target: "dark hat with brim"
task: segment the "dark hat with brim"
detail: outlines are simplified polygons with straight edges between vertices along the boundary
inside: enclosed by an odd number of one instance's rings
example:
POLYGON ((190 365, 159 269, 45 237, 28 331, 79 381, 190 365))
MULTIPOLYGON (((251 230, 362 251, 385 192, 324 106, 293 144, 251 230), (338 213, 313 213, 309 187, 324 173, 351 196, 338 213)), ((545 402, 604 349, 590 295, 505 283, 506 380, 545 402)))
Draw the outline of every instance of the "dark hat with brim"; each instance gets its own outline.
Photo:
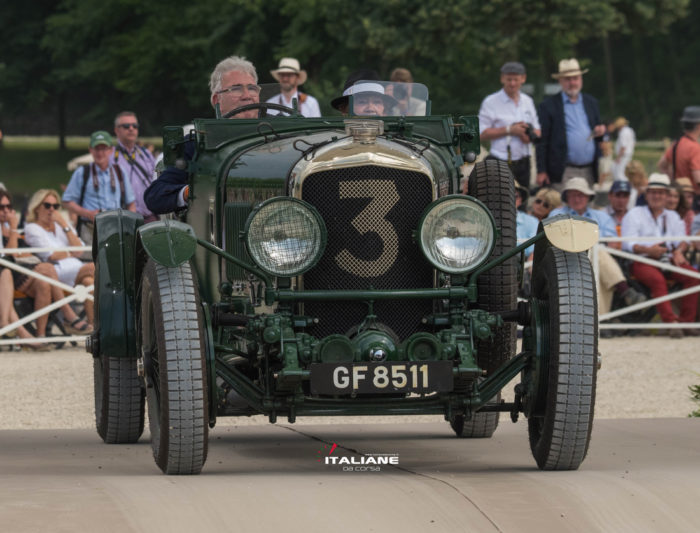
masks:
POLYGON ((331 101, 331 106, 339 111, 343 107, 347 107, 350 95, 355 96, 362 94, 371 94, 381 96, 384 102, 385 107, 391 108, 399 103, 394 98, 384 93, 384 86, 380 83, 372 83, 375 81, 379 81, 380 79, 376 71, 368 69, 361 69, 350 74, 345 82, 342 96, 336 98, 331 101))
POLYGON ((683 114, 681 118, 681 122, 694 123, 700 123, 700 106, 688 106, 684 108, 683 114))

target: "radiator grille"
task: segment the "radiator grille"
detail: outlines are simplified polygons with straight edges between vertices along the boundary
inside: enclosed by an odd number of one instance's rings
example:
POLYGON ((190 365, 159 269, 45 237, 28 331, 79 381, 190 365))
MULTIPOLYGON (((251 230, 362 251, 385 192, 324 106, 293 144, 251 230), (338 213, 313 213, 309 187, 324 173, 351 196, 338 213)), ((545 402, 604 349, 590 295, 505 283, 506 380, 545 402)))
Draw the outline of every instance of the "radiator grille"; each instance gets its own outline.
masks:
MULTIPOLYGON (((304 288, 309 290, 332 289, 368 289, 429 288, 433 286, 433 269, 423 257, 412 235, 417 228, 422 212, 432 200, 432 187, 429 177, 422 173, 375 166, 364 166, 319 172, 308 176, 303 184, 302 198, 317 208, 324 220, 328 231, 328 242, 324 256, 316 266, 304 275, 304 288)), ((343 334, 361 322, 367 313, 367 304, 360 302, 313 302, 305 304, 304 313, 319 318, 319 322, 310 333, 320 337, 335 333, 343 334)), ((432 303, 428 300, 406 300, 408 301, 375 302, 374 311, 379 321, 393 330, 401 340, 421 329, 421 318, 432 311, 432 303)))

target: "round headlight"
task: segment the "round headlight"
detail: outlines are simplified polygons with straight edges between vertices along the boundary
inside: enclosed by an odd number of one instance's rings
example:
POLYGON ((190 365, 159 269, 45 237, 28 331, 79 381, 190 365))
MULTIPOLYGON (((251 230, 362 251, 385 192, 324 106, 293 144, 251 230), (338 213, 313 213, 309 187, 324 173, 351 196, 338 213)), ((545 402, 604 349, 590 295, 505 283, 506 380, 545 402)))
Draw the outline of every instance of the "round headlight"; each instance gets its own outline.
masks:
POLYGON ((291 198, 274 198, 263 203, 254 210, 249 217, 246 226, 245 242, 249 253, 254 262, 266 272, 276 276, 294 276, 302 273, 313 267, 323 253, 326 242, 326 232, 324 223, 317 211, 310 205, 303 201, 291 198))
POLYGON ((495 239, 495 223, 491 214, 478 200, 462 196, 448 196, 433 203, 426 210, 422 218, 419 229, 421 250, 427 259, 439 270, 454 274, 466 273, 476 268, 488 258, 493 248, 495 239))

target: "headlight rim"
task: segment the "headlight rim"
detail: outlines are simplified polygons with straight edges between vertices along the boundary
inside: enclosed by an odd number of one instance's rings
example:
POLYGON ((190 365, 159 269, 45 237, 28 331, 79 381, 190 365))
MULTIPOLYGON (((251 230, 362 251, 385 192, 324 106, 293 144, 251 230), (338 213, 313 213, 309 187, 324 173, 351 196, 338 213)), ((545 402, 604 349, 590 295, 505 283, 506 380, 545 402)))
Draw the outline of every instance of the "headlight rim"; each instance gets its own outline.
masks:
POLYGON ((447 274, 456 275, 465 275, 474 271, 487 262, 491 256, 495 247, 500 231, 496 224, 495 219, 489 208, 479 199, 472 196, 461 194, 451 194, 446 196, 436 199, 427 206, 420 217, 416 233, 416 240, 421 251, 426 260, 438 270, 447 274), (427 252, 423 242, 423 227, 426 219, 432 210, 442 203, 455 200, 464 201, 474 204, 485 212, 491 225, 493 237, 488 247, 488 251, 480 261, 473 262, 468 268, 464 269, 448 268, 434 260, 431 255, 427 252))
POLYGON ((255 206, 246 219, 242 236, 248 255, 255 265, 266 273, 276 277, 293 277, 301 275, 307 272, 318 264, 324 253, 327 243, 327 229, 324 221, 317 209, 309 203, 297 198, 285 196, 277 196, 263 201, 255 206), (277 203, 285 203, 287 202, 299 205, 308 210, 318 225, 320 240, 312 259, 308 264, 301 268, 288 273, 280 273, 269 268, 256 259, 256 255, 251 251, 250 234, 250 228, 254 219, 263 209, 272 204, 277 203))

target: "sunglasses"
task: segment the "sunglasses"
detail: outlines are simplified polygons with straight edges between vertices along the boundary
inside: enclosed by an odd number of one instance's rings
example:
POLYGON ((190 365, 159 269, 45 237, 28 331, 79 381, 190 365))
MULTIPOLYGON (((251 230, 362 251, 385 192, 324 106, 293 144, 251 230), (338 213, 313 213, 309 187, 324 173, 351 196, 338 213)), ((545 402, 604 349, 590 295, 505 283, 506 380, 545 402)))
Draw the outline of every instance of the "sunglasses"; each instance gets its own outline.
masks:
POLYGON ((116 127, 119 127, 123 129, 128 129, 132 128, 137 129, 139 128, 139 124, 137 123, 123 123, 125 124, 120 124, 116 127))
POLYGON ((10 210, 12 209, 12 204, 10 203, 6 204, 0 204, 0 209, 5 210, 5 209, 10 210))
POLYGON ((534 201, 535 204, 542 204, 545 209, 549 209, 551 207, 549 203, 541 198, 535 198, 534 201))
POLYGON ((42 204, 44 208, 48 210, 52 208, 55 210, 57 210, 61 207, 59 203, 55 203, 43 202, 42 204))

